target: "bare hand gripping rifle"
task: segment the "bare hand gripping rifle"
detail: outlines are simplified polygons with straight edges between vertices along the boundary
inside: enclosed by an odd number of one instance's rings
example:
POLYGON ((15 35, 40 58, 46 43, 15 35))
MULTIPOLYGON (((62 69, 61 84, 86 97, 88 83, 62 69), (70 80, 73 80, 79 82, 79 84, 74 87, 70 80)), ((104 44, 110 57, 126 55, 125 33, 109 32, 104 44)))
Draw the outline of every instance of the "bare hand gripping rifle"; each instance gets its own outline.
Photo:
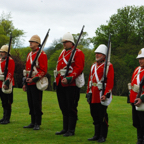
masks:
POLYGON ((106 55, 106 58, 104 68, 103 78, 102 83, 102 95, 104 95, 105 89, 105 85, 107 78, 107 70, 108 64, 110 61, 110 53, 111 47, 110 49, 111 45, 111 34, 109 34, 108 44, 107 48, 108 48, 106 55))
POLYGON ((84 27, 84 24, 83 26, 77 41, 72 52, 67 64, 65 76, 64 74, 64 78, 65 77, 68 75, 70 64, 71 66, 72 59, 76 50, 76 48, 82 35, 84 27))
POLYGON ((9 58, 10 54, 9 56, 11 46, 12 38, 12 32, 10 35, 9 45, 7 55, 5 66, 4 73, 4 82, 5 80, 8 72, 8 68, 9 58))
MULTIPOLYGON (((31 69, 29 74, 27 78, 31 78, 34 66, 36 65, 36 62, 40 55, 45 45, 48 38, 50 29, 49 28, 48 32, 47 32, 45 37, 42 43, 42 45, 40 45, 39 51, 38 51, 36 56, 31 65, 31 69)), ((26 77, 24 77, 23 80, 23 84, 26 85, 26 77)))

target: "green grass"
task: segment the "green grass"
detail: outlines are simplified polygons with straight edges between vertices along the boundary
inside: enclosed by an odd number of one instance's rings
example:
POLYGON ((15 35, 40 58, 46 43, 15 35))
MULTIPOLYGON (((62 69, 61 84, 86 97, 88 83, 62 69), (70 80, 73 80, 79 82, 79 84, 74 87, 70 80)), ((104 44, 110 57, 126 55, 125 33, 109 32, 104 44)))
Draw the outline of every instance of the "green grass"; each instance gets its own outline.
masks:
MULTIPOLYGON (((93 136, 94 132, 94 128, 92 118, 90 115, 90 111, 89 106, 86 101, 85 94, 81 94, 81 96, 78 107, 79 119, 76 127, 75 136, 69 137, 63 137, 62 135, 58 136, 54 134, 57 131, 62 130, 62 117, 61 112, 58 105, 56 94, 55 92, 44 91, 43 96, 43 116, 41 128, 40 130, 36 131, 32 129, 24 129, 23 126, 30 124, 30 118, 28 106, 26 93, 20 89, 14 88, 14 102, 12 106, 12 110, 11 123, 6 125, 0 125, 0 144, 57 144, 90 144, 97 143, 96 141, 92 142, 88 141, 87 139, 93 136)), ((107 139, 105 144, 136 144, 136 129, 132 126, 131 105, 126 103, 126 97, 118 97, 114 96, 112 102, 108 108, 109 120, 109 130, 107 139)), ((3 110, 1 106, 0 111, 0 119, 2 116, 3 110)))

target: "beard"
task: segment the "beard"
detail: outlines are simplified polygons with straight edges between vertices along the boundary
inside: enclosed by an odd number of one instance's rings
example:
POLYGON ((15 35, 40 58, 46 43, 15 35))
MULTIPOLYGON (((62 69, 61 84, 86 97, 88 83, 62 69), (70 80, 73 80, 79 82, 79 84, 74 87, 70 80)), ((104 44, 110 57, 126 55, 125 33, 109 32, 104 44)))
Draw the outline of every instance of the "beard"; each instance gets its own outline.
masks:
POLYGON ((101 58, 96 58, 96 61, 99 62, 103 61, 103 57, 99 57, 101 58))

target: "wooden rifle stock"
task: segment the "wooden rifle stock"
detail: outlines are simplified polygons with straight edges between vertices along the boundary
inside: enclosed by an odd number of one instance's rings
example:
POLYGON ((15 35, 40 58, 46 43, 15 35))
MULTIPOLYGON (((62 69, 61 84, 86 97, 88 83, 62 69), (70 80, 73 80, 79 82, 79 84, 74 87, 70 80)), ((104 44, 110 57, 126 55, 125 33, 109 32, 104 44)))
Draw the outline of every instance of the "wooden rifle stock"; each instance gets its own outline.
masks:
POLYGON ((72 52, 67 64, 66 71, 66 72, 64 76, 65 78, 68 74, 69 70, 69 68, 71 64, 72 59, 76 50, 76 48, 82 35, 84 27, 84 24, 83 26, 77 41, 72 52))
POLYGON ((105 89, 105 84, 107 77, 107 73, 106 75, 107 70, 108 60, 110 47, 111 39, 111 34, 109 34, 108 44, 107 48, 108 48, 106 55, 106 58, 104 68, 103 78, 102 83, 102 95, 104 95, 105 89))
POLYGON ((4 81, 5 81, 7 74, 8 70, 9 56, 11 46, 12 38, 12 32, 10 35, 9 45, 7 55, 5 66, 4 73, 4 81))

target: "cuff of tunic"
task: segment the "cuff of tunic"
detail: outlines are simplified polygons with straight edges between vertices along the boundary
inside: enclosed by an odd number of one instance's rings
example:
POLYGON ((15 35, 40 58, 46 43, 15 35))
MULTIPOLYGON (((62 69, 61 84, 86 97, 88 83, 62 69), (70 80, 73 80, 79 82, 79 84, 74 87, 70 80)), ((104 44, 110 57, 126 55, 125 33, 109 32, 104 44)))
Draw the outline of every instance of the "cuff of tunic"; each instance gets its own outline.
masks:
POLYGON ((7 85, 5 86, 9 87, 10 82, 8 78, 4 83, 4 85, 7 85))
POLYGON ((35 77, 31 80, 36 83, 40 78, 39 77, 35 77))
POLYGON ((71 83, 72 79, 72 77, 66 77, 68 84, 71 83))
POLYGON ((144 101, 144 95, 141 95, 140 99, 141 99, 143 103, 144 101))

